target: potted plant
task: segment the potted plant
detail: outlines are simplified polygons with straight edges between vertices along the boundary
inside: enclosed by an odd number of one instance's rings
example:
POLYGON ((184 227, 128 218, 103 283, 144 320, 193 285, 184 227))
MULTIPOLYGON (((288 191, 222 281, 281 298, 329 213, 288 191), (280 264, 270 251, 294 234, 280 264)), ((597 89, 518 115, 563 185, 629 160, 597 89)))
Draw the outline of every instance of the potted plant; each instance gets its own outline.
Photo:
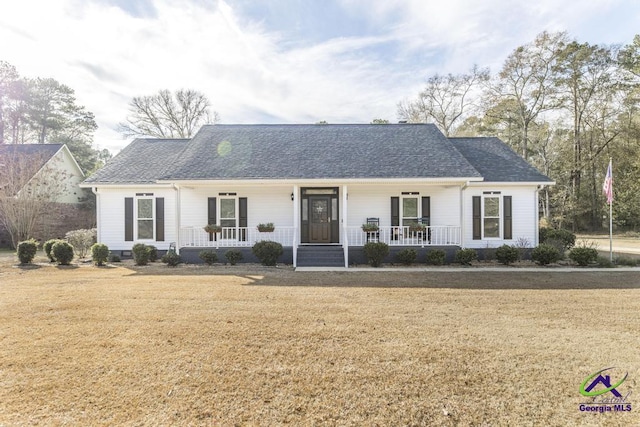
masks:
POLYGON ((218 233, 222 231, 222 227, 218 225, 214 224, 206 224, 208 225, 204 226, 204 231, 208 233, 218 233))
POLYGON ((416 223, 409 225, 409 231, 412 232, 421 232, 425 231, 425 225, 419 223, 416 223))
POLYGON ((257 228, 259 232, 273 232, 275 228, 274 224, 270 222, 271 223, 261 223, 257 225, 257 228))
POLYGON ((366 223, 362 225, 362 230, 365 232, 375 232, 379 230, 379 226, 376 224, 370 223, 366 223))

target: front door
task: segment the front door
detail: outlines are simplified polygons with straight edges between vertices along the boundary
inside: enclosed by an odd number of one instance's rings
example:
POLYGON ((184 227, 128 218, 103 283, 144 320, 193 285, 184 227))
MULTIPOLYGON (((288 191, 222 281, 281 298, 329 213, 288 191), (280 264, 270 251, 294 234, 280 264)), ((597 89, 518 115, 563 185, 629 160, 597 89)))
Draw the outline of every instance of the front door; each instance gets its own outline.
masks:
POLYGON ((309 231, 310 243, 331 243, 331 198, 327 196, 309 196, 310 220, 309 225, 310 229, 309 231))

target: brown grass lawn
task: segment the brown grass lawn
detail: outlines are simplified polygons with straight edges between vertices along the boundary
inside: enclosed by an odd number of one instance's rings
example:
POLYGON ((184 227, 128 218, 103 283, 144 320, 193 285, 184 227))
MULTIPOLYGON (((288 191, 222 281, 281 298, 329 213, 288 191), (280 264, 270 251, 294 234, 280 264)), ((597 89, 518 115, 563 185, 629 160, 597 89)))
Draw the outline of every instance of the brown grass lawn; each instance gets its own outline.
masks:
POLYGON ((44 264, 22 269, 6 262, 0 265, 0 426, 27 425, 423 425, 520 425, 640 425, 640 274, 635 272, 592 272, 565 273, 541 269, 541 273, 465 271, 461 273, 419 272, 301 273, 279 268, 182 266, 177 268, 123 266, 100 268, 89 266, 60 268, 44 264), (632 412, 595 414, 579 412, 580 384, 589 374, 612 365, 630 373, 619 392, 631 392, 632 412))

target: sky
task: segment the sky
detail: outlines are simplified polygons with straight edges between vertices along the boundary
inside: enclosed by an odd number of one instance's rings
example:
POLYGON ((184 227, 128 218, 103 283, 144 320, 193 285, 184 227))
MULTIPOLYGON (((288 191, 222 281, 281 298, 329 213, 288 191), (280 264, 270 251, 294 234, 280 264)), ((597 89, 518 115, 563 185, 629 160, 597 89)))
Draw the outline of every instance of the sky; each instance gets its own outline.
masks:
POLYGON ((135 96, 153 95, 162 89, 192 89, 205 93, 224 124, 277 123, 370 123, 375 117, 397 122, 397 103, 416 97, 428 77, 437 74, 460 74, 468 71, 476 64, 497 74, 506 58, 516 47, 531 42, 541 31, 566 31, 579 41, 595 44, 629 44, 640 31, 640 0, 193 0, 4 0, 0 5, 0 59, 14 65, 22 77, 51 77, 75 90, 77 102, 95 114, 99 128, 93 140, 96 148, 117 152, 130 142, 117 132, 118 124, 127 118, 129 101, 135 96))

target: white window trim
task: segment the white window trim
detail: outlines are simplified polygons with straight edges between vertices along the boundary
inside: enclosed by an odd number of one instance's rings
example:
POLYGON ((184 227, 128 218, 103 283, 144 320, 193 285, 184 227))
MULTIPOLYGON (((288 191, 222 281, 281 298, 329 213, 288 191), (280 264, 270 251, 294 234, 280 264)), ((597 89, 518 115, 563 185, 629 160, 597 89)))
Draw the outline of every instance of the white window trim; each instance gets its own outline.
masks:
POLYGON ((501 240, 504 234, 503 225, 503 198, 501 194, 498 193, 494 194, 482 194, 481 213, 481 220, 482 240, 501 240), (492 216, 489 217, 485 216, 485 200, 489 198, 497 198, 499 202, 498 211, 498 217, 492 216), (498 236, 485 236, 485 218, 498 218, 498 236))
MULTIPOLYGON (((400 222, 402 227, 409 226, 404 224, 405 217, 404 214, 404 199, 416 199, 417 213, 416 221, 417 219, 418 223, 422 217, 421 209, 422 209, 420 195, 402 195, 400 201, 399 211, 400 215, 400 222)), ((414 219, 411 216, 410 219, 414 219)))
MULTIPOLYGON (((135 241, 148 242, 154 242, 156 237, 156 202, 155 197, 151 196, 138 196, 135 198, 134 217, 134 231, 135 241), (140 200, 151 200, 152 212, 152 238, 139 238, 139 222, 138 211, 139 213, 138 205, 140 200)), ((142 218, 142 220, 149 220, 149 218, 142 218)))

